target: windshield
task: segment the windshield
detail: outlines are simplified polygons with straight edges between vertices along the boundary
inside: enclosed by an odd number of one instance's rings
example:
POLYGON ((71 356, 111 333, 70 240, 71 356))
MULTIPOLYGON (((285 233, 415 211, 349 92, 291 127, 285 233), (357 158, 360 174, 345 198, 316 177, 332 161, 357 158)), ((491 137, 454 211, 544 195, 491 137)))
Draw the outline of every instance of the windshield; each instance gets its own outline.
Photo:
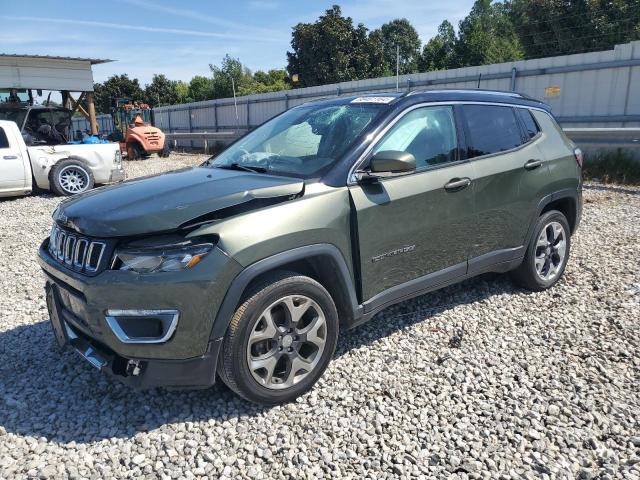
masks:
POLYGON ((27 109, 0 109, 0 120, 7 120, 15 122, 21 130, 27 111, 27 109))
POLYGON ((368 126, 384 106, 371 104, 355 104, 335 105, 317 104, 306 106, 296 107, 269 121, 234 144, 217 156, 206 163, 210 166, 220 168, 252 169, 256 171, 307 178, 316 178, 327 172, 368 126))

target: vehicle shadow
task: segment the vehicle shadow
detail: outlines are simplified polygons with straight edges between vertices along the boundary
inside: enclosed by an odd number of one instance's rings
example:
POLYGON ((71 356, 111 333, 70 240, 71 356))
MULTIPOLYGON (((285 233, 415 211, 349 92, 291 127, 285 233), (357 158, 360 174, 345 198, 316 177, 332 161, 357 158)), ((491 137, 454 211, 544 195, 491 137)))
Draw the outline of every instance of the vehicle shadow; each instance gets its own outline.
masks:
POLYGON ((586 184, 582 186, 585 190, 606 191, 616 193, 626 194, 631 195, 640 195, 640 189, 627 188, 619 186, 598 184, 586 184))
POLYGON ((64 197, 59 197, 49 191, 37 189, 34 189, 32 193, 27 195, 20 195, 4 197, 0 197, 0 204, 6 204, 17 203, 22 201, 27 198, 36 197, 48 199, 60 198, 61 201, 64 197))
MULTIPOLYGON (((120 384, 95 370, 69 349, 59 350, 54 346, 52 334, 48 320, 33 324, 21 326, 0 333, 0 425, 7 433, 44 438, 61 443, 75 442, 84 443, 110 438, 131 438, 139 432, 152 430, 176 422, 220 420, 257 416, 269 410, 240 399, 220 382, 210 389, 190 391, 173 391, 164 389, 136 390, 120 384)), ((463 304, 478 302, 492 295, 517 291, 504 276, 485 276, 401 303, 382 312, 366 324, 341 335, 335 356, 340 356, 359 346, 371 344, 380 338, 463 304)), ((436 348, 449 348, 445 345, 436 348)))

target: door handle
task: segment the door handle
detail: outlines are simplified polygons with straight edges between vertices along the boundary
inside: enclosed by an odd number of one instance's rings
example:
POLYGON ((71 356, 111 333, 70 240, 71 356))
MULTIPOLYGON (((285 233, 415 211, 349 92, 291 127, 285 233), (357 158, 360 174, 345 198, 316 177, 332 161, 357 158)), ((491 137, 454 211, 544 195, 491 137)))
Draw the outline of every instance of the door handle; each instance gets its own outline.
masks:
POLYGON ((542 165, 542 161, 540 160, 535 160, 531 159, 525 163, 524 168, 528 170, 533 170, 538 168, 542 165))
POLYGON ((18 159, 18 156, 14 155, 6 155, 2 158, 5 160, 13 160, 18 159))
POLYGON ((453 179, 448 182, 444 187, 446 191, 454 192, 462 190, 468 187, 471 183, 471 178, 463 178, 461 179, 453 179))

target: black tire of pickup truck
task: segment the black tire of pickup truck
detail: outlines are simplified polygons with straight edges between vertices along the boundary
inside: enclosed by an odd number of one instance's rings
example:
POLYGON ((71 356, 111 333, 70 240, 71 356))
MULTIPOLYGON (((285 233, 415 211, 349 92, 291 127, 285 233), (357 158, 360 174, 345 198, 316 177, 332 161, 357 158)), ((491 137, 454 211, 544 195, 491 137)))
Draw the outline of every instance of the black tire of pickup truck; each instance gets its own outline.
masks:
POLYGON ((334 353, 338 337, 339 323, 337 310, 331 296, 321 284, 311 278, 291 272, 279 271, 268 275, 251 289, 237 309, 231 321, 224 338, 218 368, 219 377, 233 391, 245 399, 261 405, 275 405, 289 402, 310 390, 326 369, 334 353), (313 368, 296 383, 289 387, 281 389, 268 388, 258 382, 250 369, 248 357, 251 353, 249 341, 265 310, 275 302, 284 297, 297 295, 307 297, 318 306, 325 319, 324 338, 325 343, 319 359, 313 368))
POLYGON ((53 193, 60 196, 69 196, 85 192, 93 188, 95 183, 93 174, 90 169, 80 161, 71 159, 66 159, 58 162, 53 166, 50 172, 50 187, 53 193), (61 178, 61 172, 73 170, 78 177, 78 181, 82 182, 77 191, 72 191, 69 186, 65 186, 61 178))

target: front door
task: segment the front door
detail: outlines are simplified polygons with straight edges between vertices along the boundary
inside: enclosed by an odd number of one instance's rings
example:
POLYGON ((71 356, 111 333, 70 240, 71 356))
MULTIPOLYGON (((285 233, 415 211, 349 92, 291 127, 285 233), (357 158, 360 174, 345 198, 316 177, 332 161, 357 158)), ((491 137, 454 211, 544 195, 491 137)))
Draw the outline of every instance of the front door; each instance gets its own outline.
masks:
MULTIPOLYGON (((7 134, 11 135, 11 131, 6 131, 0 126, 0 190, 11 191, 9 190, 24 188, 26 184, 25 170, 21 150, 11 146, 7 134)), ((16 140, 12 138, 12 143, 15 144, 16 140)))
POLYGON ((385 304, 384 295, 376 296, 389 289, 397 298, 415 288, 416 284, 425 281, 443 281, 466 274, 469 245, 475 229, 472 168, 469 163, 461 159, 453 106, 431 106, 413 109, 400 118, 377 143, 370 154, 390 150, 410 152, 416 159, 417 169, 415 173, 393 178, 385 178, 374 184, 359 184, 349 187, 356 214, 357 241, 359 245, 362 300, 366 302, 373 299, 372 304, 385 304))

